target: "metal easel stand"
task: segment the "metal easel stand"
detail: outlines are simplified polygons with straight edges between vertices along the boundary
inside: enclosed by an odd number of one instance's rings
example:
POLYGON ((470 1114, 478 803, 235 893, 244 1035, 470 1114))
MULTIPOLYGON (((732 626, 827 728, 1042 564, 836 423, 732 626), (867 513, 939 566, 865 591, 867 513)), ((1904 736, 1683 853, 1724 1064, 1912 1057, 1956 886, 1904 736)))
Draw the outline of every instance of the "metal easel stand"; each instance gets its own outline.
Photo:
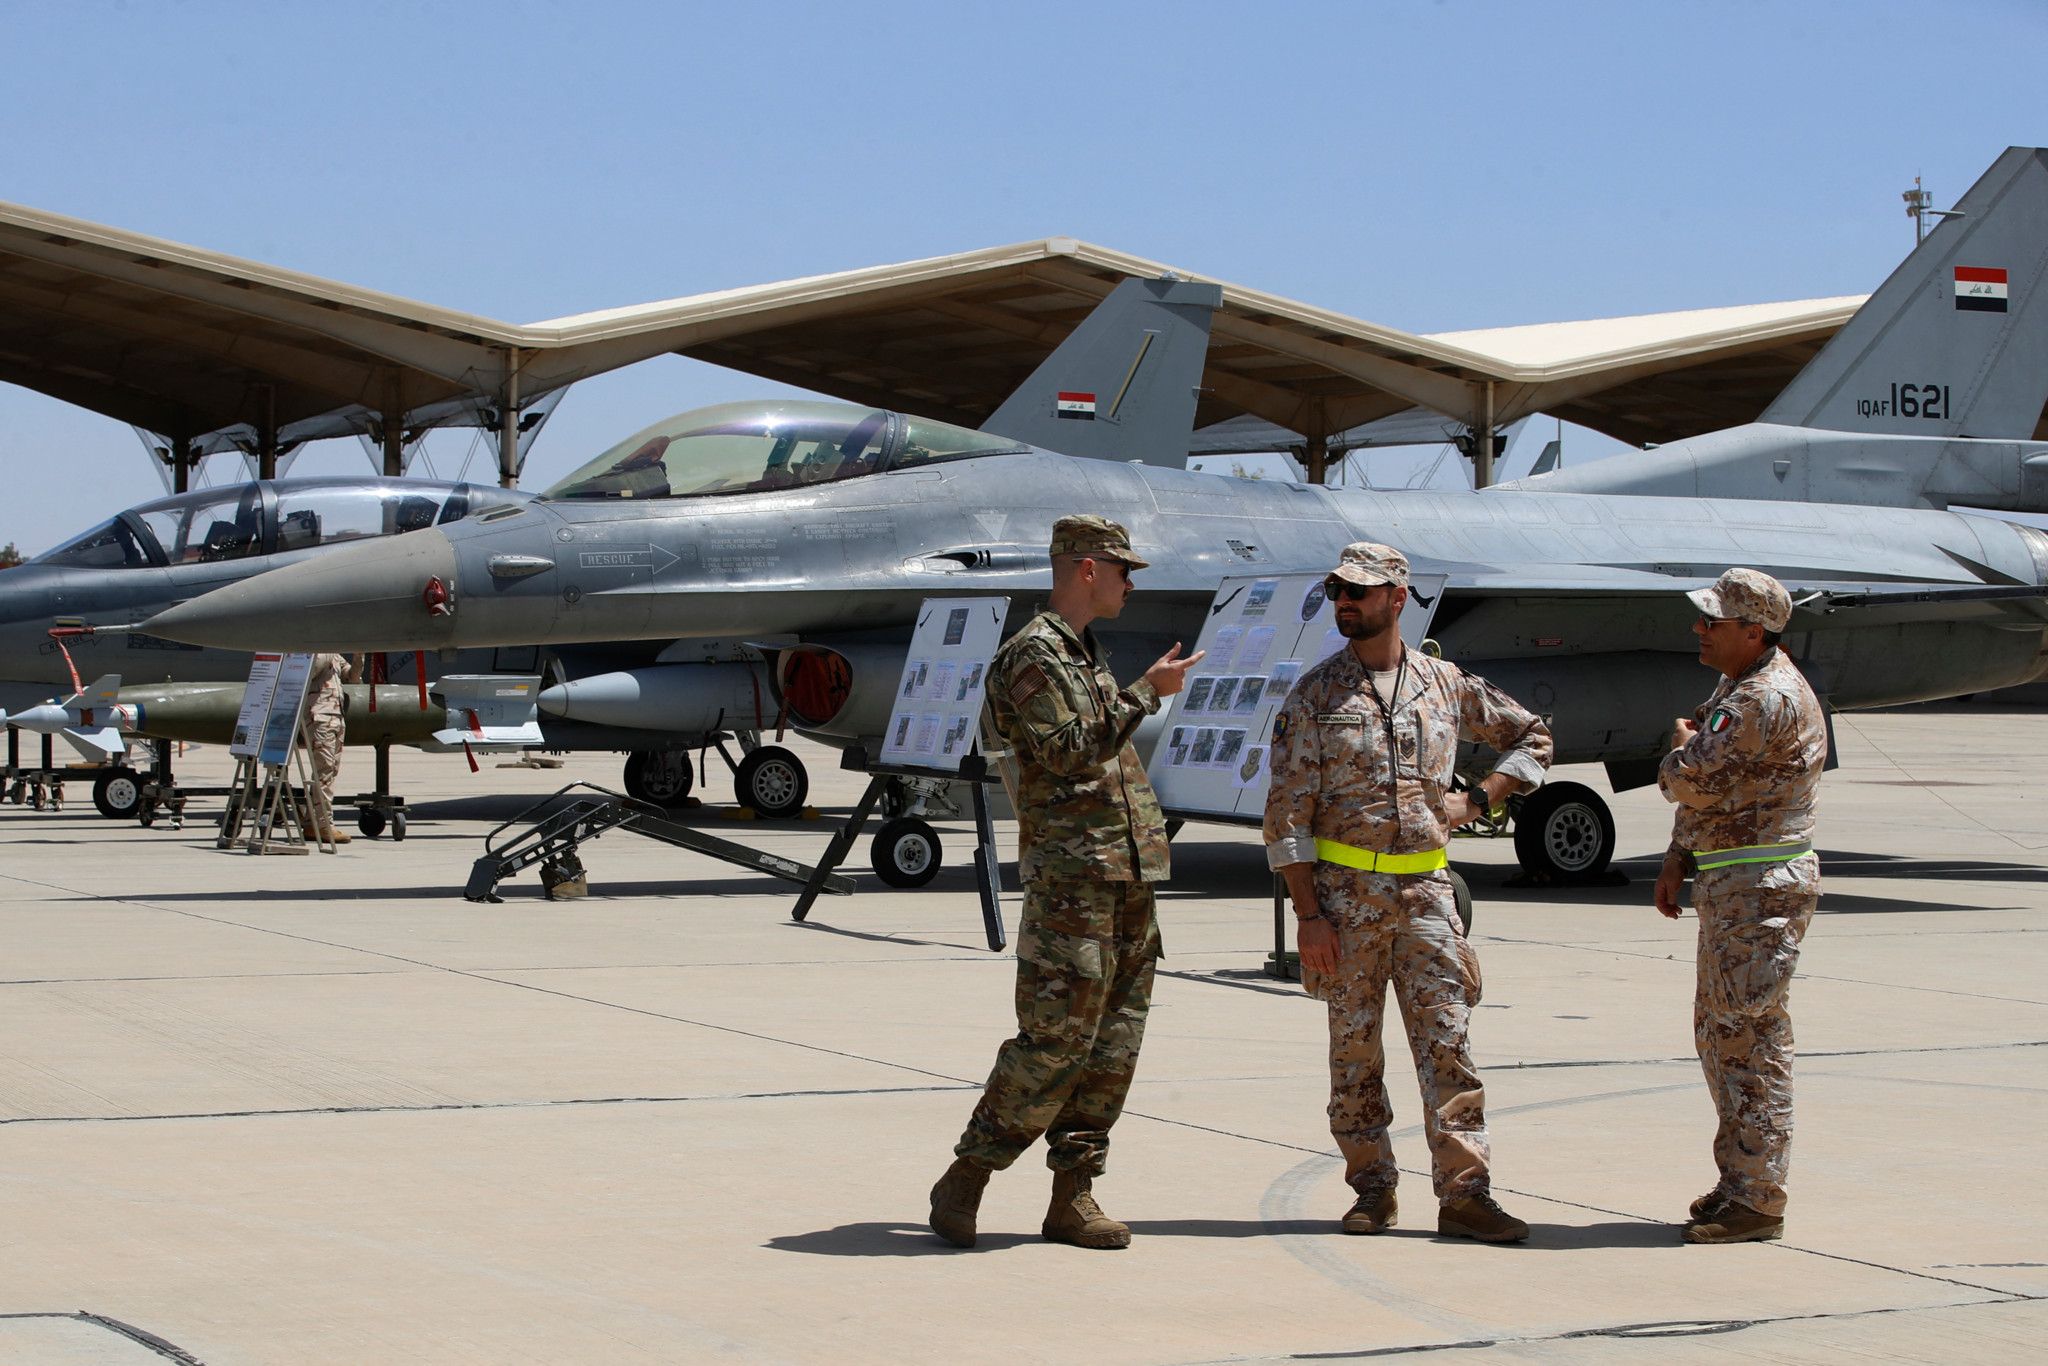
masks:
POLYGON ((841 768, 868 773, 871 780, 846 823, 836 832, 791 911, 792 919, 802 922, 835 869, 845 860, 884 790, 895 778, 931 778, 964 782, 970 785, 977 844, 973 858, 986 940, 990 951, 1001 952, 1007 945, 1000 904, 1000 872, 986 790, 989 777, 985 760, 976 754, 965 757, 958 772, 896 765, 869 765, 865 749, 854 747, 842 753, 841 768))

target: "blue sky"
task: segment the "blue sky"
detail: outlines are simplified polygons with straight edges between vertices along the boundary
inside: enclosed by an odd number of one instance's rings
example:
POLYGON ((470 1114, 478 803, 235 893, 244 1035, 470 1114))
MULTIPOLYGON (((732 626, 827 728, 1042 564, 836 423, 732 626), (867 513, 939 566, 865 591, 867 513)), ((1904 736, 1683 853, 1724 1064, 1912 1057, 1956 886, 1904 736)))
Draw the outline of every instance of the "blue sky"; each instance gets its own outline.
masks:
MULTIPOLYGON (((0 198, 518 322, 1064 233, 1405 329, 1431 331, 1868 292, 1912 245, 1899 196, 1918 173, 1946 205, 2007 145, 2048 139, 2035 82, 2048 51, 2048 6, 2004 0, 1951 3, 1695 3, 841 4, 360 3, 336 5, 0 0, 0 198)), ((162 488, 126 426, 0 385, 0 538, 32 552, 162 488)), ((538 487, 638 426, 694 405, 778 391, 745 375, 666 357, 573 389, 536 445, 526 482, 538 487)), ((368 469, 359 445, 327 442, 301 458, 297 473, 368 469)), ((444 475, 462 462, 463 439, 437 436, 429 453, 444 475)))

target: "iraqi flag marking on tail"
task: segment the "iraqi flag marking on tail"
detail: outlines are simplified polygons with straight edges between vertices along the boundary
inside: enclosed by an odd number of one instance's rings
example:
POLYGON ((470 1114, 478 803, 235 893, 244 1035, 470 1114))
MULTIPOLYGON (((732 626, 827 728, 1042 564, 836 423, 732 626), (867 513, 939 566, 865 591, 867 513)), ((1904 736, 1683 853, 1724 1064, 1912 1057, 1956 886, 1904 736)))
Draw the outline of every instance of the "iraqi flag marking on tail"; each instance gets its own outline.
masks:
POLYGON ((2008 312, 2008 274, 2007 269, 1958 266, 1954 268, 1955 305, 1958 310, 2008 312))
POLYGON ((1056 413, 1058 418, 1067 419, 1094 420, 1096 413, 1096 395, 1092 392, 1079 392, 1059 391, 1056 396, 1056 413))

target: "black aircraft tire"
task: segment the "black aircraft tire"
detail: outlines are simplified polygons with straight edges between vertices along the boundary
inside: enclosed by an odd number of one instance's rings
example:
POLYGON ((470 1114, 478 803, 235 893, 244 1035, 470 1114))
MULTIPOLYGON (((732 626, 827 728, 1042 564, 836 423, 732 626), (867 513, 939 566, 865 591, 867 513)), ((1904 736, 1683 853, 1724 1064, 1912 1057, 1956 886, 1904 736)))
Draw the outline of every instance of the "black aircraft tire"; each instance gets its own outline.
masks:
POLYGON ((808 793, 808 774, 803 762, 792 752, 780 746, 765 746, 753 750, 742 759, 735 771, 735 795, 740 805, 749 807, 762 817, 775 818, 793 815, 801 810, 808 793))
POLYGON ((1473 918, 1473 903, 1470 888, 1463 876, 1454 870, 1447 870, 1453 887, 1455 909, 1465 933, 1469 934, 1473 918))
POLYGON ((1606 870, 1616 845, 1615 824, 1606 802, 1588 786, 1572 782, 1547 783, 1523 800, 1514 820, 1514 848, 1524 871, 1564 880, 1594 876, 1606 870))
POLYGON ((628 795, 638 800, 662 807, 677 808, 684 806, 694 785, 694 771, 686 753, 679 751, 634 751, 629 754, 624 767, 623 784, 628 795))
POLYGON ((107 819, 120 820, 135 818, 138 814, 142 799, 140 778, 134 769, 123 766, 104 771, 95 778, 93 789, 93 801, 100 814, 107 819))
POLYGON ((942 846, 937 832, 929 823, 915 817, 902 817, 885 822, 876 833, 870 848, 871 864, 878 877, 890 886, 907 889, 924 886, 936 876, 941 865, 942 846))

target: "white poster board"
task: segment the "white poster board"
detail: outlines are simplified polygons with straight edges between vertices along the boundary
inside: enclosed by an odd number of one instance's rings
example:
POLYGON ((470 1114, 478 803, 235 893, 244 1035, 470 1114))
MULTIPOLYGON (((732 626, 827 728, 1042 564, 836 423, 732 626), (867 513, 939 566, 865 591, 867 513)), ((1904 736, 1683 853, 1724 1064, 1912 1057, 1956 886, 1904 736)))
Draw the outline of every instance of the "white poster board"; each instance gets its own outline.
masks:
POLYGON ((264 765, 283 766, 290 761, 290 750, 306 695, 312 660, 311 653, 293 653, 282 657, 262 725, 260 749, 257 756, 264 765))
MULTIPOLYGON (((1275 715, 1300 674, 1345 645, 1323 590, 1326 573, 1224 578, 1194 648, 1208 652, 1171 704, 1146 770, 1166 812, 1177 817, 1255 823, 1263 819, 1269 776, 1269 743, 1275 715)), ((1442 575, 1415 575, 1399 629, 1412 649, 1423 640, 1446 578, 1442 575)))
POLYGON ((976 747, 988 667, 999 644, 1008 606, 1007 597, 926 598, 921 606, 878 760, 880 764, 958 773, 962 759, 976 747))
POLYGON ((231 739, 230 753, 239 760, 255 757, 260 747, 264 720, 268 714, 283 656, 272 653, 260 653, 253 656, 248 680, 231 739))

